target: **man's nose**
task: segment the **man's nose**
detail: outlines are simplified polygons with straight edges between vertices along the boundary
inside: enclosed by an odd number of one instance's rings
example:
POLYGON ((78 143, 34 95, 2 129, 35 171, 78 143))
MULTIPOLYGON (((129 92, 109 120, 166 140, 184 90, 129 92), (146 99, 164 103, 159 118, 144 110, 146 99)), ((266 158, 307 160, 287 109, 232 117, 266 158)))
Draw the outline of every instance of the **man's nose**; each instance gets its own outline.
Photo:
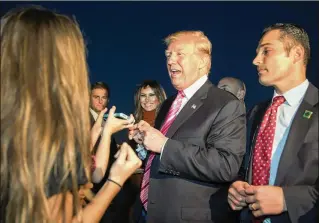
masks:
POLYGON ((261 64, 261 56, 260 56, 257 54, 255 58, 253 60, 253 64, 257 66, 260 64, 261 64))
POLYGON ((171 55, 167 60, 167 64, 170 65, 175 63, 176 61, 176 57, 173 55, 171 55))

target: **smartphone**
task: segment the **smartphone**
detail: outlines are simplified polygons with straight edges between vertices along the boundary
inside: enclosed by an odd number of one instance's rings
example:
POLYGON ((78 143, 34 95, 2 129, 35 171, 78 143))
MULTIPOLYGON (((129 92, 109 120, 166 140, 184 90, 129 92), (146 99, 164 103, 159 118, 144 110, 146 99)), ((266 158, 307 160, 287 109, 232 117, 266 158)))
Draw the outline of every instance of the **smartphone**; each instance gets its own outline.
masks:
MULTIPOLYGON (((114 113, 114 117, 125 120, 128 120, 129 118, 130 117, 123 113, 114 113)), ((108 116, 108 114, 105 114, 103 117, 104 120, 106 120, 108 116)))

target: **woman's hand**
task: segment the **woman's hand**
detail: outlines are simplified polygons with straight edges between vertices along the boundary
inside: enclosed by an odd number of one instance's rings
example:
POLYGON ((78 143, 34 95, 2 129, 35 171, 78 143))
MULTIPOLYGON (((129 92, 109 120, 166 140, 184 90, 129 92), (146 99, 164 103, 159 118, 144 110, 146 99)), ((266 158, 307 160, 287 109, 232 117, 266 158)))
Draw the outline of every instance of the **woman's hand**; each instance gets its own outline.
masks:
POLYGON ((116 108, 115 106, 111 106, 113 107, 110 109, 108 117, 104 126, 102 135, 105 134, 111 135, 119 131, 127 128, 131 128, 134 124, 135 120, 132 114, 130 116, 128 120, 124 120, 119 118, 114 117, 114 115, 116 108))
POLYGON ((113 180, 121 185, 123 185, 126 180, 142 165, 142 162, 137 156, 133 150, 127 143, 123 143, 120 148, 118 152, 115 156, 117 158, 116 160, 111 167, 109 177, 112 181, 113 180))
POLYGON ((103 117, 107 110, 107 108, 105 108, 99 113, 98 117, 93 126, 91 130, 91 150, 92 150, 98 139, 101 134, 101 133, 103 129, 102 125, 103 119, 103 117))

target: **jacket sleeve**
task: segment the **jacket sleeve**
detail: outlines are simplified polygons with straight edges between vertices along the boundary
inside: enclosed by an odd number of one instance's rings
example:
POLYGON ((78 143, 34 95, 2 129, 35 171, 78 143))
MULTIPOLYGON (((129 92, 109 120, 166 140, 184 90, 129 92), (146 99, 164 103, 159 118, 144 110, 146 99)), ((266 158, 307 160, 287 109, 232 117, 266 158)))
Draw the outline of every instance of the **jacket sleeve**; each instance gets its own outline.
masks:
POLYGON ((207 135, 205 147, 201 147, 190 143, 190 141, 186 142, 170 139, 167 142, 164 148, 161 159, 159 171, 185 178, 207 182, 221 183, 226 182, 230 182, 237 178, 238 172, 245 152, 246 138, 246 120, 244 106, 239 100, 232 100, 225 105, 219 112, 212 124, 207 135))

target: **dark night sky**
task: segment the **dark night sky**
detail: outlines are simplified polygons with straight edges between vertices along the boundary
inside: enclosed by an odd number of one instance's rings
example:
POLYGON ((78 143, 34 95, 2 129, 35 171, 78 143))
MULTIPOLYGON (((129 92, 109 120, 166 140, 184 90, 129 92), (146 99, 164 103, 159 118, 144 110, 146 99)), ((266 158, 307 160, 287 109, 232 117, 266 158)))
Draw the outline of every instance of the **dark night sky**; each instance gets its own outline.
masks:
MULTIPOLYGON (((216 84, 221 77, 232 76, 240 78, 246 83, 247 89, 246 103, 248 108, 261 101, 272 96, 273 89, 261 86, 258 82, 256 68, 251 64, 255 54, 255 50, 263 28, 277 22, 289 22, 301 25, 308 33, 310 38, 312 51, 312 59, 308 67, 308 79, 313 82, 318 82, 318 45, 319 41, 318 32, 319 23, 318 10, 319 2, 205 2, 76 2, 32 2, 39 5, 70 15, 74 15, 78 21, 84 33, 88 49, 88 61, 90 69, 90 82, 105 81, 111 86, 111 98, 110 105, 116 105, 118 112, 130 113, 133 109, 133 95, 136 85, 140 83, 145 79, 156 79, 162 84, 168 95, 172 95, 174 91, 169 79, 165 64, 163 39, 170 33, 181 30, 201 30, 207 35, 213 44, 212 59, 212 68, 209 79, 216 84)), ((2 2, 1 15, 9 9, 31 3, 29 2, 2 2)))

